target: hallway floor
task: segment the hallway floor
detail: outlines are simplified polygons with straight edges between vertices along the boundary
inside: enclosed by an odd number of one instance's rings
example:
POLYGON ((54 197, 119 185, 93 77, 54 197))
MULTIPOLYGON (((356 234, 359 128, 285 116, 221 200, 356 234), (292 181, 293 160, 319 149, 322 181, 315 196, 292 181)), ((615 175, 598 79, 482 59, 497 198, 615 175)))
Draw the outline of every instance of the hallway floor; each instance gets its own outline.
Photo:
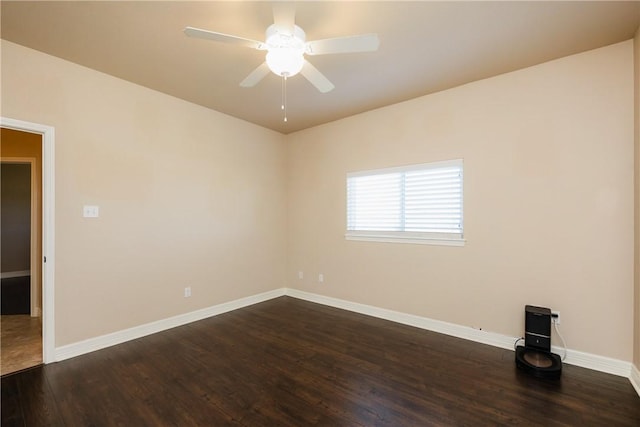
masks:
POLYGON ((24 315, 2 315, 0 319, 1 339, 1 353, 0 374, 3 375, 38 365, 42 364, 42 335, 41 318, 24 315))

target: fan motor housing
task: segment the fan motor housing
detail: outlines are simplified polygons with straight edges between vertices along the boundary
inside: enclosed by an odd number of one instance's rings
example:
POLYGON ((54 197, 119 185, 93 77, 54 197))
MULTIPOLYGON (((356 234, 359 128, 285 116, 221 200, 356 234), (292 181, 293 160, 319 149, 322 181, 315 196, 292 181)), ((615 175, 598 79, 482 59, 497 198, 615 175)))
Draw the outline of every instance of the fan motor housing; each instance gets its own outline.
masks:
POLYGON ((306 34, 298 25, 294 25, 293 29, 293 33, 290 33, 284 29, 274 24, 267 27, 265 41, 269 48, 279 48, 286 47, 290 48, 303 49, 305 48, 306 34))

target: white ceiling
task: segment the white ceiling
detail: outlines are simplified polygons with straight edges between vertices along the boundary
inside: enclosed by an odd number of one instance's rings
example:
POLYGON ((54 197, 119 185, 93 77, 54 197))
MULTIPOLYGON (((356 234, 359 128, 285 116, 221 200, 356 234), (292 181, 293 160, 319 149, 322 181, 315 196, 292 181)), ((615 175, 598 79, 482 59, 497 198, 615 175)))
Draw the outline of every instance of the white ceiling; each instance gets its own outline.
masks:
POLYGON ((220 1, 57 2, 1 1, 1 34, 2 38, 204 106, 286 134, 355 114, 576 53, 631 39, 640 25, 640 1, 458 2, 303 1, 295 3, 296 21, 310 40, 376 32, 381 40, 378 52, 314 56, 307 58, 336 86, 332 92, 321 94, 300 75, 289 79, 287 88, 288 122, 282 122, 280 78, 271 74, 253 88, 242 88, 238 84, 264 60, 264 52, 241 47, 186 37, 182 31, 187 25, 264 41, 264 31, 273 21, 271 2, 220 1))

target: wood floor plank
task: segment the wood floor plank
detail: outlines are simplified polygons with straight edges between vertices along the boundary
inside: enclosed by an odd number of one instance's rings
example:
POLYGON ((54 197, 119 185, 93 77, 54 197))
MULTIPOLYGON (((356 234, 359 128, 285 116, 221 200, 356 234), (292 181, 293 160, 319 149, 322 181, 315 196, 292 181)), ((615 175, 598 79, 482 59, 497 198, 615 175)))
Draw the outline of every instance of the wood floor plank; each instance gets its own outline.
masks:
POLYGON ((177 425, 182 426, 372 426, 533 425, 556 426, 581 425, 640 426, 640 399, 627 379, 565 364, 560 381, 539 380, 516 369, 513 352, 287 297, 282 297, 82 356, 2 378, 2 425, 135 426, 177 425))
POLYGON ((3 377, 0 389, 1 397, 1 403, 0 407, 2 418, 2 426, 21 427, 26 425, 25 424, 20 401, 18 385, 18 379, 15 375, 13 376, 3 377))
POLYGON ((61 419, 54 394, 51 389, 41 366, 35 368, 26 370, 18 375, 16 375, 23 416, 26 426, 36 426, 57 425, 61 419))

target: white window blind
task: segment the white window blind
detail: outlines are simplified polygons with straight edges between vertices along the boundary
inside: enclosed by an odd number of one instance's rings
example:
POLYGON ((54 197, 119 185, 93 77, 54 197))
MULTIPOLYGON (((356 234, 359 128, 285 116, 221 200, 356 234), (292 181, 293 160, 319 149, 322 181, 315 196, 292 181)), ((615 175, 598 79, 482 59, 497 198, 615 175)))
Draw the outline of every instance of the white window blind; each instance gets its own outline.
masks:
POLYGON ((463 241, 463 160, 450 161, 416 165, 406 167, 351 173, 347 175, 347 238, 360 240, 395 241, 409 240, 413 242, 423 240, 432 242, 437 241, 463 241))

